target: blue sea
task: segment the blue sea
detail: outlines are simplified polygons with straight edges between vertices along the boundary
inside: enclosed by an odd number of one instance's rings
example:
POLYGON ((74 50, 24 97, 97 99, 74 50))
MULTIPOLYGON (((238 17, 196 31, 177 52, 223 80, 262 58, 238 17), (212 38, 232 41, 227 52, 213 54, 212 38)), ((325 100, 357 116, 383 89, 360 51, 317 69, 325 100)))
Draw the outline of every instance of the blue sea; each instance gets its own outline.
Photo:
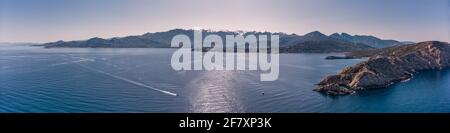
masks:
POLYGON ((340 54, 281 54, 279 79, 272 82, 260 82, 260 71, 176 71, 171 68, 170 61, 172 54, 176 49, 138 49, 134 48, 126 49, 115 49, 65 48, 47 49, 39 47, 21 46, 0 47, 0 112, 146 112, 263 112, 267 113, 278 112, 328 112, 332 113, 351 112, 450 112, 450 70, 436 70, 420 72, 410 80, 382 89, 369 90, 345 96, 327 96, 314 91, 315 85, 327 75, 335 74, 345 67, 358 63, 365 59, 335 60, 324 60, 326 56, 340 54))

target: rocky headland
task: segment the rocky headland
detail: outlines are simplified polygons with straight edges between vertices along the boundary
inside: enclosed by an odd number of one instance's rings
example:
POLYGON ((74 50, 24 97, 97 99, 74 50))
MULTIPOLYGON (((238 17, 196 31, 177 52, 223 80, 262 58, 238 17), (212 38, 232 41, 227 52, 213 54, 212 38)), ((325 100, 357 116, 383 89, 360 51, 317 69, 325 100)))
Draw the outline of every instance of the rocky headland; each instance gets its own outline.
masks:
POLYGON ((343 69, 339 74, 328 76, 318 83, 318 88, 314 89, 317 91, 332 95, 343 95, 355 93, 360 90, 378 88, 383 88, 395 83, 411 78, 416 72, 420 71, 436 69, 442 69, 450 66, 450 44, 445 42, 431 41, 398 46, 367 51, 360 51, 345 54, 348 56, 355 57, 369 57, 367 60, 352 66, 343 69))

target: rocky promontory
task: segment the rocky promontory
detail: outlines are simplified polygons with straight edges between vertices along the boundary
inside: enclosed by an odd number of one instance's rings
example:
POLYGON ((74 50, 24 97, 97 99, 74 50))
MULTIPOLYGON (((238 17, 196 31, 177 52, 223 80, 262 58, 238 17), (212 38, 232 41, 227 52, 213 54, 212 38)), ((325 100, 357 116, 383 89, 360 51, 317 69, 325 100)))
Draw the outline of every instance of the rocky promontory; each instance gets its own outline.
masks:
POLYGON ((437 69, 442 69, 450 66, 450 44, 445 42, 431 41, 418 43, 391 47, 368 52, 360 52, 365 54, 364 56, 370 57, 366 60, 353 66, 347 67, 339 73, 340 74, 328 76, 320 82, 315 90, 332 95, 342 95, 354 93, 360 90, 386 87, 397 82, 411 78, 413 74, 419 71, 437 69))

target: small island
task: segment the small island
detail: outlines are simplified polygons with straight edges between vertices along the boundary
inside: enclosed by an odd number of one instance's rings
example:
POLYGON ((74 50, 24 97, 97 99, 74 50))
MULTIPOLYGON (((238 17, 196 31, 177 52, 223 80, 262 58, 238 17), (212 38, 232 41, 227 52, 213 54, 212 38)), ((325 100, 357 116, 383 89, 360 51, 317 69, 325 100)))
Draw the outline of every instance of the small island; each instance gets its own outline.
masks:
POLYGON ((324 59, 330 60, 343 59, 359 59, 360 57, 346 56, 328 56, 324 59))
POLYGON ((416 72, 420 71, 446 68, 450 66, 450 44, 445 42, 431 41, 413 44, 403 45, 367 51, 365 52, 359 51, 347 53, 346 55, 352 57, 369 57, 369 59, 353 66, 347 67, 339 73, 340 74, 328 76, 318 83, 318 87, 314 90, 331 95, 345 95, 354 93, 360 90, 379 88, 383 88, 398 82, 411 78, 416 72))

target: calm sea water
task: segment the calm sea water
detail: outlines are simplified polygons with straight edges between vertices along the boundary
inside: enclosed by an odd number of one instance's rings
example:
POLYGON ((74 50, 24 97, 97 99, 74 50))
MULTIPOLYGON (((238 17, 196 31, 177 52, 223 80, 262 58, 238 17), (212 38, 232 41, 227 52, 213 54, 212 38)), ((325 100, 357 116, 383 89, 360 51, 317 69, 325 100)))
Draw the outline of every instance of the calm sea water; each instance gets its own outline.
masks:
POLYGON ((361 61, 361 60, 327 60, 323 58, 331 54, 280 54, 280 71, 279 80, 272 82, 260 82, 258 71, 174 71, 170 65, 170 58, 175 49, 45 49, 37 47, 0 47, 0 112, 450 112, 450 70, 422 72, 409 81, 401 83, 385 89, 370 90, 346 96, 328 96, 312 91, 315 84, 328 74, 335 74, 345 67, 361 61))

